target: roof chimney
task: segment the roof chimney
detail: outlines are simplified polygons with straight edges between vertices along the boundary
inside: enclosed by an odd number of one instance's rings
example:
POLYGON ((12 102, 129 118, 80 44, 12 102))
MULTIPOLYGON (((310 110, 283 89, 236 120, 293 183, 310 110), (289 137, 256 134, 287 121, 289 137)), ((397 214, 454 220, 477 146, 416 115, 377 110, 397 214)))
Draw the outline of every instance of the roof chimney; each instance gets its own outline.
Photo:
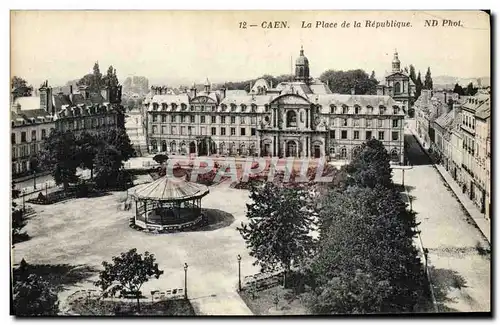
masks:
POLYGON ((70 85, 70 89, 69 93, 70 95, 73 94, 73 85, 70 85))

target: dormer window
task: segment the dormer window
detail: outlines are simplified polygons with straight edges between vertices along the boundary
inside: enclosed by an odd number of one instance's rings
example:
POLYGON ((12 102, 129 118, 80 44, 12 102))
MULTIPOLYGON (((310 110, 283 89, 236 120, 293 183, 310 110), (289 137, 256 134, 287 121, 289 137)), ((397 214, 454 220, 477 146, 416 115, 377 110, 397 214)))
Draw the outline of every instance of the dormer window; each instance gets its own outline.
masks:
POLYGON ((222 111, 226 111, 226 106, 227 108, 226 104, 221 104, 221 109, 222 111))
POLYGON ((373 112, 373 107, 369 105, 368 107, 367 105, 367 112, 368 114, 372 114, 373 112))
POLYGON ((342 105, 343 114, 348 114, 348 106, 344 105, 343 107, 342 105))
POLYGON ((354 110, 355 114, 359 114, 360 112, 360 108, 357 104, 354 108, 354 110))
POLYGON ((399 113, 399 109, 396 105, 394 108, 393 106, 393 114, 396 115, 399 113))
POLYGON ((158 109, 158 105, 159 107, 158 103, 153 103, 153 111, 157 111, 158 109))
POLYGON ((162 110, 167 110, 168 105, 166 103, 162 103, 162 110))
POLYGON ((253 113, 255 113, 257 109, 257 105, 256 104, 252 104, 251 107, 252 114, 253 113))
POLYGON ((335 114, 336 110, 336 106, 334 105, 330 105, 330 112, 331 114, 335 114))
POLYGON ((216 107, 214 104, 212 107, 212 112, 215 112, 216 111, 216 107))
POLYGON ((267 104, 265 104, 265 111, 266 113, 269 112, 269 105, 267 104))
POLYGON ((231 110, 232 112, 236 111, 236 105, 235 104, 231 104, 231 110))
POLYGON ((194 111, 194 106, 192 105, 190 105, 190 111, 194 111))
POLYGON ((245 104, 241 104, 241 112, 245 112, 246 110, 246 105, 245 104))
POLYGON ((177 104, 175 103, 171 103, 172 110, 176 111, 175 110, 177 109, 177 104))
POLYGON ((184 103, 181 104, 181 108, 184 112, 187 108, 187 105, 184 103))
POLYGON ((200 108, 200 111, 203 112, 205 111, 205 108, 203 104, 200 108))
POLYGON ((385 107, 383 106, 379 106, 379 114, 381 115, 385 114, 385 107))

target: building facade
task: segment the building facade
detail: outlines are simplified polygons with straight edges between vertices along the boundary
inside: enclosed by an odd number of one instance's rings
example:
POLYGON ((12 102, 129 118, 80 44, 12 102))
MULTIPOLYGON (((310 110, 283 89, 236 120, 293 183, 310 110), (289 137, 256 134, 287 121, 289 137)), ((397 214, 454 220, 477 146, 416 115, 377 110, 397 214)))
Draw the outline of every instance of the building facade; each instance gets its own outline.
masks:
POLYGON ((34 109, 29 107, 30 97, 17 98, 14 106, 11 110, 11 170, 13 176, 29 174, 32 170, 31 161, 43 147, 45 138, 50 134, 51 130, 55 128, 53 117, 44 110, 40 109, 34 109), (22 106, 27 106, 24 110, 22 106))
POLYGON ((144 103, 145 119, 147 127, 148 151, 153 152, 163 152, 176 155, 221 155, 295 157, 328 157, 334 159, 349 160, 367 139, 375 138, 382 141, 394 161, 403 162, 403 128, 405 115, 402 104, 387 95, 358 95, 332 94, 327 85, 309 76, 309 63, 302 48, 296 61, 295 80, 288 82, 283 82, 272 88, 265 79, 257 80, 248 93, 243 90, 212 89, 207 79, 203 91, 198 92, 195 86, 188 92, 176 95, 168 94, 154 87, 144 103))
POLYGON ((22 97, 12 97, 11 108, 11 118, 12 174, 18 176, 31 173, 30 161, 42 148, 45 140, 52 130, 70 131, 77 135, 84 131, 91 133, 110 128, 124 128, 124 114, 121 102, 121 86, 106 87, 99 93, 91 93, 86 86, 74 92, 71 86, 69 94, 61 92, 54 93, 46 80, 38 89, 38 96, 22 97))
POLYGON ((391 72, 384 77, 384 82, 377 86, 377 95, 387 95, 391 97, 395 100, 401 103, 401 108, 406 112, 413 107, 413 102, 415 98, 415 94, 416 88, 414 83, 406 72, 401 69, 401 62, 399 59, 397 49, 395 51, 393 59, 391 72))
POLYGON ((491 140, 491 106, 490 99, 486 98, 482 104, 478 106, 475 115, 475 121, 476 125, 475 134, 476 152, 477 150, 476 161, 475 186, 477 192, 479 192, 479 200, 476 200, 482 212, 489 218, 491 217, 491 213, 490 172, 490 166, 491 154, 490 150, 491 140))

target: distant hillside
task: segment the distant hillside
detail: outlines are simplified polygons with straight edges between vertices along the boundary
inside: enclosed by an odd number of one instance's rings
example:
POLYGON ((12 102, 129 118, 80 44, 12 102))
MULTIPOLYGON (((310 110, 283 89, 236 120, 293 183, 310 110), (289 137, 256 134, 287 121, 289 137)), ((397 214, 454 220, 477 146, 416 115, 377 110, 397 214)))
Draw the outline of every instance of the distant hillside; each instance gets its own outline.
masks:
POLYGON ((472 82, 475 87, 480 86, 490 86, 490 77, 468 78, 461 78, 450 76, 432 76, 434 88, 453 88, 456 83, 462 86, 466 86, 472 82))

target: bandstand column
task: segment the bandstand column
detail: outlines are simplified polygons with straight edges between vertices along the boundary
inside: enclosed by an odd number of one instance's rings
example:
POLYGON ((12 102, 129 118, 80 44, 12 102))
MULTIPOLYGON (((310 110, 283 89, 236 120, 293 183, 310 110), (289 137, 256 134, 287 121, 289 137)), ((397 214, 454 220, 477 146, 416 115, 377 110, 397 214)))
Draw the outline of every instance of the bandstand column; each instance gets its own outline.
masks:
POLYGON ((144 219, 145 219, 144 221, 147 226, 147 200, 144 200, 144 205, 143 203, 144 209, 144 219))

